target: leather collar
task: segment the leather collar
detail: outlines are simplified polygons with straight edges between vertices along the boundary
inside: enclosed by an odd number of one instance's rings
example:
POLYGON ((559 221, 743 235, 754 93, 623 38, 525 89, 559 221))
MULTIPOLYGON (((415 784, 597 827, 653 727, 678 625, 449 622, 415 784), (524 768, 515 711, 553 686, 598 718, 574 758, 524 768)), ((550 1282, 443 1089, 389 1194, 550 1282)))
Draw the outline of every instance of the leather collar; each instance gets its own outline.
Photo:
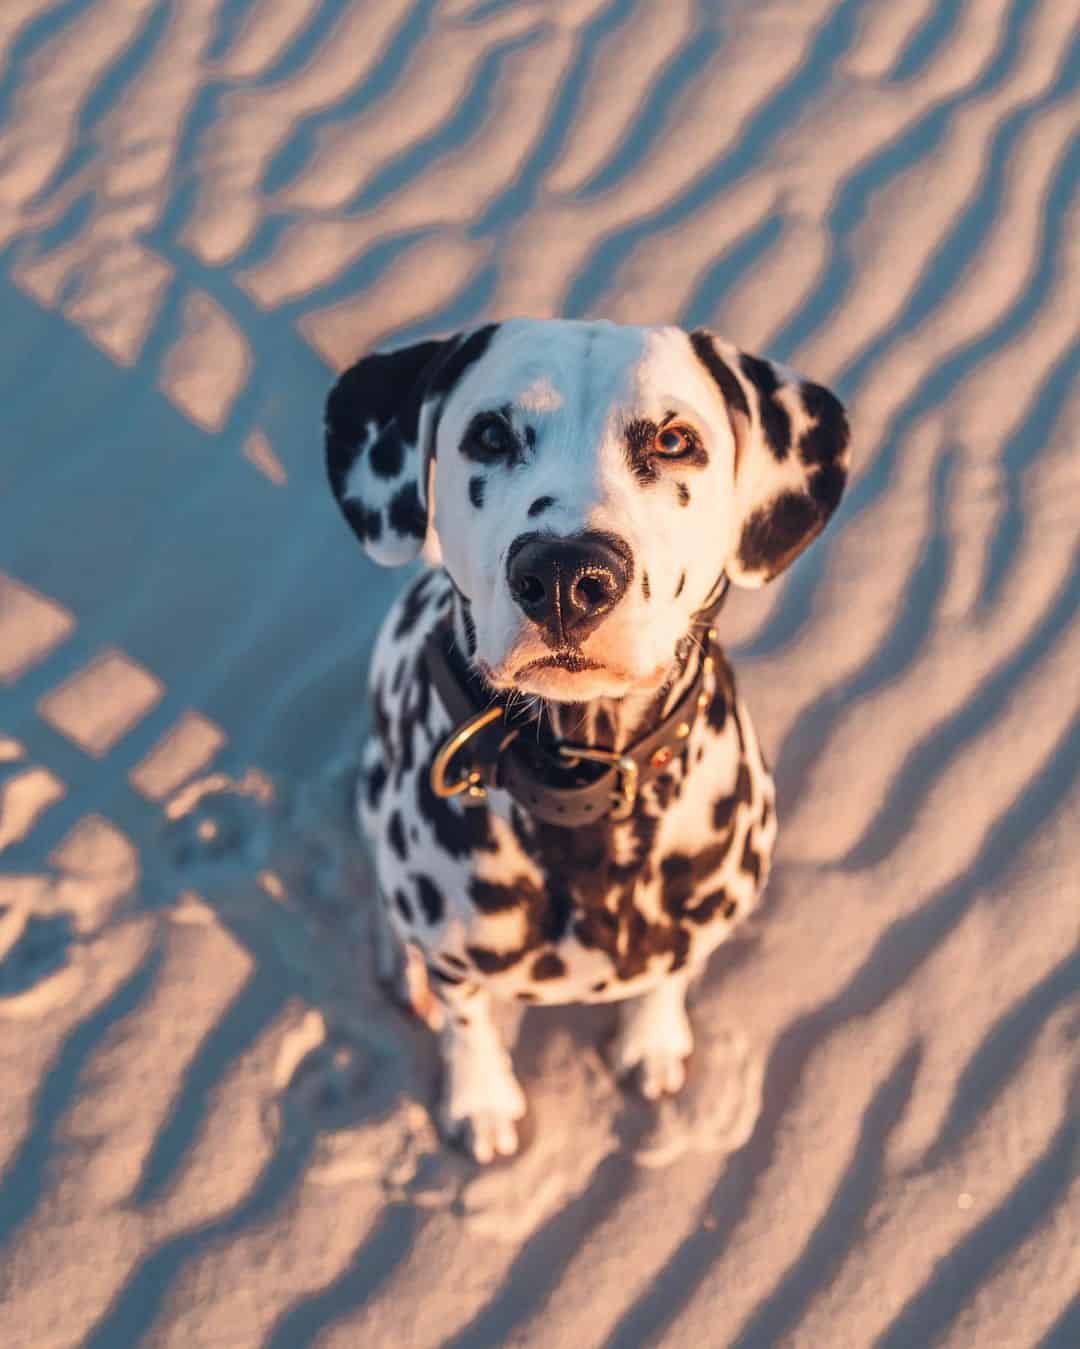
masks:
POLYGON ((718 670, 712 625, 726 595, 727 577, 721 577, 706 608, 697 613, 696 620, 710 622, 708 638, 693 681, 653 731, 616 754, 558 741, 545 743, 518 732, 535 724, 518 722, 467 666, 456 646, 450 615, 441 620, 424 644, 429 675, 456 728, 436 755, 431 769, 433 789, 440 795, 462 795, 465 805, 481 803, 490 787, 506 790, 527 813, 542 821, 570 829, 608 818, 621 819, 631 815, 640 787, 661 774, 681 750, 700 715, 714 694, 718 670), (445 767, 452 758, 458 779, 446 786, 445 767))

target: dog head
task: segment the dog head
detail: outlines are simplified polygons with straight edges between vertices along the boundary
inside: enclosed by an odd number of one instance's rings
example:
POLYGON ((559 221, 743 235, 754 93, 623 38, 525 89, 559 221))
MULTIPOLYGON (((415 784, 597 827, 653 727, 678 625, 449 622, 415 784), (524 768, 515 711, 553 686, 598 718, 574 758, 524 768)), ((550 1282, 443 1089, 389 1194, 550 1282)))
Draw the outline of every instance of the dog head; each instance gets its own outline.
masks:
POLYGON ((492 684, 568 703, 659 686, 724 571, 735 584, 756 588, 782 572, 823 528, 840 500, 848 470, 848 426, 842 406, 828 390, 703 331, 621 326, 603 322, 513 320, 447 339, 365 357, 342 375, 326 403, 327 461, 332 489, 363 546, 376 561, 390 566, 415 558, 431 530, 453 583, 469 605, 476 636, 475 662, 492 684))

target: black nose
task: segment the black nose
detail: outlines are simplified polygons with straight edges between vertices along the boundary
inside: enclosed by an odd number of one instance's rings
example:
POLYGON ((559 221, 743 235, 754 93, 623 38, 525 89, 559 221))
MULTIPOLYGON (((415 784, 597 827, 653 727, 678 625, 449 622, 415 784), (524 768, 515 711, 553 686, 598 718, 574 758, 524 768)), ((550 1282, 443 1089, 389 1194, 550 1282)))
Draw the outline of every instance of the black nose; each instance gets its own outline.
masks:
POLYGON ((508 581, 512 597, 528 618, 538 625, 547 644, 556 647, 580 644, 622 597, 630 579, 629 553, 618 541, 592 535, 559 538, 526 534, 512 544, 508 561, 508 581))

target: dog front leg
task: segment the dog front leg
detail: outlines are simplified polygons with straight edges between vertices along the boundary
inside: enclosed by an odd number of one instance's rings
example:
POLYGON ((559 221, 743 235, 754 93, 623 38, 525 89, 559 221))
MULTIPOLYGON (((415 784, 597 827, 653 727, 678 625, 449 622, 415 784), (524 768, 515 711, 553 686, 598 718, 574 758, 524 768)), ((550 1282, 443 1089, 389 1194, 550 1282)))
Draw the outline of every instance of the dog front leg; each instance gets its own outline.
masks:
POLYGON ((685 1082, 685 1060, 693 1049, 693 1034, 685 1006, 686 992, 694 971, 685 968, 668 976, 651 991, 620 1004, 619 1026, 612 1052, 613 1069, 619 1078, 640 1067, 640 1089, 649 1100, 678 1092, 685 1082))
POLYGON ((444 1024, 443 1009, 432 993, 425 964, 419 948, 402 940, 394 931, 384 897, 374 907, 371 930, 376 977, 395 1003, 419 1018, 433 1031, 440 1031, 444 1024))
POLYGON ((525 1113, 526 1101, 493 1018, 490 994, 472 982, 446 983, 435 974, 431 988, 446 1011, 441 1043, 444 1076, 439 1111, 439 1124, 445 1138, 462 1144, 478 1163, 487 1163, 497 1155, 511 1156, 518 1148, 517 1122, 525 1113))

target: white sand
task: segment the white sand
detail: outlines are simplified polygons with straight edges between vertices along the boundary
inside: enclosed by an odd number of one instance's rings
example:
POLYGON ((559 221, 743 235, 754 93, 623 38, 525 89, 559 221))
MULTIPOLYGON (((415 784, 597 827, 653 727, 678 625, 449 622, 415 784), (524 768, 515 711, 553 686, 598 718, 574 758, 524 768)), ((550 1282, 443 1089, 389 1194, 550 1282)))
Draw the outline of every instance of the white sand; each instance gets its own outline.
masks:
POLYGON ((1077 125, 1080 119, 1074 7, 1056 0, 556 0, 183 0, 4 0, 0 21, 0 1347, 490 1346, 1075 1346, 1080 1344, 1078 677, 1080 665, 1077 125), (381 338, 419 336, 516 312, 706 323, 838 385, 855 424, 857 475, 836 524, 774 591, 732 600, 723 630, 779 781, 780 859, 761 916, 716 962, 697 997, 698 1048, 685 1096, 655 1112, 615 1088, 601 1054, 611 1009, 540 1012, 508 1025, 532 1107, 521 1157, 483 1173, 439 1147, 429 1114, 437 1068, 432 1041, 374 991, 366 939, 371 877, 344 805, 367 715, 362 694, 371 636, 402 578, 363 561, 324 487, 319 420, 332 369, 381 338))

